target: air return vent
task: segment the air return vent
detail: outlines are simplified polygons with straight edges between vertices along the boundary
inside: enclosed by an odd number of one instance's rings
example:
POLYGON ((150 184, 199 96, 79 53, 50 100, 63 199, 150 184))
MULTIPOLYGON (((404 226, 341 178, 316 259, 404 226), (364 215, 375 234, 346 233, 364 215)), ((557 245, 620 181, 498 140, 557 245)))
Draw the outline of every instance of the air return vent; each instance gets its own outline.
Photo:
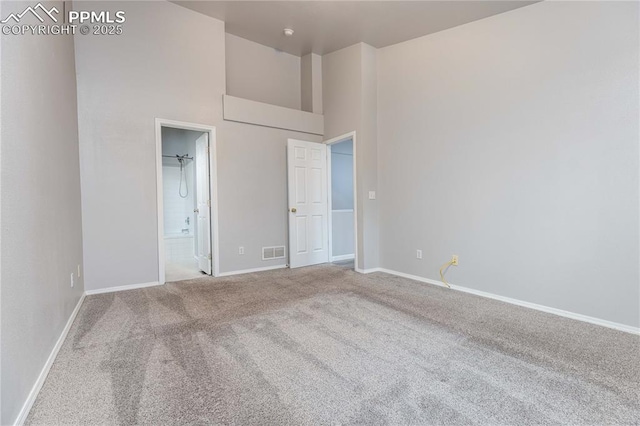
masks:
POLYGON ((262 260, 268 260, 285 258, 285 246, 276 246, 272 247, 262 247, 262 260))

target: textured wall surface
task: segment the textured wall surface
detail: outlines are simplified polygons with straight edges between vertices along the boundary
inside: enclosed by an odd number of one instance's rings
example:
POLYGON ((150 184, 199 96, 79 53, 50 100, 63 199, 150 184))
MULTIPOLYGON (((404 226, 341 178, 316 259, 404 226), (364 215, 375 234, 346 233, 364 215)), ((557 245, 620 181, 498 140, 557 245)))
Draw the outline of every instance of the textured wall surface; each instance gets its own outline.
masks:
POLYGON ((86 5, 76 3, 78 8, 106 10, 125 10, 127 18, 122 36, 102 37, 76 36, 76 58, 78 78, 78 92, 84 245, 87 290, 158 281, 158 247, 156 198, 155 117, 217 126, 222 119, 221 99, 225 85, 224 56, 224 23, 168 2, 92 2, 86 5), (170 27, 161 26, 157 22, 172 22, 170 27))
POLYGON ((639 77, 638 2, 544 2, 379 50, 379 126, 381 245, 381 267, 434 279, 438 278, 438 268, 454 254, 460 255, 460 266, 449 270, 448 277, 452 283, 500 295, 634 326, 640 326, 639 227, 638 81, 639 77), (424 259, 416 260, 416 249, 423 249, 424 259))
POLYGON ((323 89, 323 106, 325 118, 325 140, 340 136, 351 131, 356 131, 356 157, 357 169, 356 184, 358 191, 357 205, 358 211, 358 239, 357 243, 358 257, 358 268, 367 269, 378 267, 378 201, 368 199, 368 192, 377 190, 378 177, 377 116, 377 77, 376 48, 360 43, 324 56, 322 61, 323 89))
POLYGON ((301 109, 301 58, 242 38, 231 34, 226 34, 226 86, 227 94, 243 98, 295 109, 301 109))
MULTIPOLYGON (((78 265, 82 266, 82 239, 75 68, 74 63, 74 42, 71 36, 24 36, 1 36, 1 134, 2 144, 1 177, 2 184, 1 203, 2 228, 1 245, 1 277, 2 284, 0 345, 1 369, 1 424, 12 424, 17 416, 83 292, 83 279, 77 276, 78 265), (69 283, 73 272, 75 281, 73 289, 69 283)), ((3 2, 2 15, 22 11, 32 3, 26 2, 3 2)), ((50 2, 45 7, 56 6, 61 9, 61 2, 50 2)))

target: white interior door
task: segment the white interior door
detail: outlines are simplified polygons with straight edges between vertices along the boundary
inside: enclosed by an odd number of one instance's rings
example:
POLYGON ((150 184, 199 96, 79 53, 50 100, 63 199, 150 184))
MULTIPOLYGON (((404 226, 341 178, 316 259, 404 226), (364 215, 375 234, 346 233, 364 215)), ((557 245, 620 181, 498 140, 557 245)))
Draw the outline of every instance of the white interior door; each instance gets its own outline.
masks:
POLYGON ((205 133, 196 140, 196 200, 197 205, 196 209, 197 219, 197 257, 200 270, 210 275, 212 272, 212 265, 210 216, 211 206, 210 196, 209 157, 209 147, 208 134, 205 133))
POLYGON ((289 139, 288 144, 288 190, 289 212, 289 245, 290 267, 294 268, 328 262, 328 206, 327 177, 327 150, 325 144, 289 139))

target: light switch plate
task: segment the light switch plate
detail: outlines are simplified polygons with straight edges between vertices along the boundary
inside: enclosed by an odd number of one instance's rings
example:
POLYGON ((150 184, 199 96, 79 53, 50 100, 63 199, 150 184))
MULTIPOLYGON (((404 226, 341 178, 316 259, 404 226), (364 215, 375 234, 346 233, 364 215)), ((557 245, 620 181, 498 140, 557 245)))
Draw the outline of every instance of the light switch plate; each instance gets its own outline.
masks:
POLYGON ((375 191, 369 191, 369 198, 370 200, 374 200, 376 199, 376 195, 375 191))

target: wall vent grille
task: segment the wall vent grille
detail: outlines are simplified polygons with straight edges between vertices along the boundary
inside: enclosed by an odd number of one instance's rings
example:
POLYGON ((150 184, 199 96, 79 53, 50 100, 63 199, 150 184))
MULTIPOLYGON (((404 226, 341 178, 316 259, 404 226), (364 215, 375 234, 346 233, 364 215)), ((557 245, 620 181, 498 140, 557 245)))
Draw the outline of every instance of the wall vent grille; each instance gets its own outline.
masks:
POLYGON ((276 246, 272 247, 262 247, 262 260, 266 260, 279 259, 285 258, 286 251, 284 246, 276 246))

